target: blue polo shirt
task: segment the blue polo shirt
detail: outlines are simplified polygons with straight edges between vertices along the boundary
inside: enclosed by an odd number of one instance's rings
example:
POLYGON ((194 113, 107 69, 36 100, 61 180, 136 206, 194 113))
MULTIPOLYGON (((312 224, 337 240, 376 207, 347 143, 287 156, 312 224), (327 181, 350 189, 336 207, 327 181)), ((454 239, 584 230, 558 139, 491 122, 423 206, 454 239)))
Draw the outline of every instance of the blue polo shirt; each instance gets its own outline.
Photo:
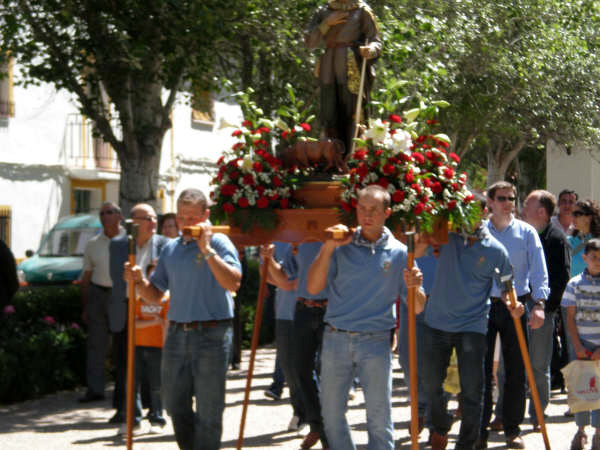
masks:
POLYGON ((435 279, 429 299, 425 307, 425 322, 429 327, 448 332, 474 332, 487 334, 487 322, 490 305, 489 298, 493 283, 496 277, 494 269, 499 268, 501 276, 511 274, 511 266, 506 249, 482 227, 480 231, 481 240, 466 243, 463 237, 450 232, 448 244, 442 246, 436 269, 435 279))
POLYGON ((363 332, 389 330, 395 328, 395 302, 398 296, 406 297, 407 290, 403 280, 403 272, 407 263, 407 247, 395 238, 386 227, 381 238, 375 243, 368 245, 360 240, 360 227, 355 233, 353 241, 346 245, 336 248, 331 258, 328 276, 329 299, 324 321, 339 329, 363 332))
MULTIPOLYGON (((185 322, 229 319, 233 317, 233 300, 230 292, 222 287, 215 278, 206 261, 202 260, 197 261, 196 257, 199 251, 196 240, 187 243, 181 238, 175 238, 166 244, 158 260, 157 266, 150 278, 150 282, 162 291, 170 290, 170 307, 167 319, 178 322, 185 322)), ((241 271, 241 266, 236 248, 225 234, 214 234, 211 238, 211 246, 224 261, 241 271)))
MULTIPOLYGON (((277 288, 275 296, 275 318, 278 320, 293 320, 294 318, 295 309, 298 295, 296 290, 288 291, 278 288, 277 288)), ((287 255, 292 253, 292 248, 291 244, 282 242, 275 242, 275 251, 274 257, 277 262, 283 265, 283 269, 287 272, 287 268, 284 261, 288 260, 287 255)))
MULTIPOLYGON (((485 225, 493 236, 503 245, 508 252, 514 275, 514 284, 517 296, 521 296, 530 293, 534 299, 547 299, 550 292, 548 284, 548 275, 544 252, 538 233, 532 226, 523 221, 513 218, 509 224, 504 230, 500 231, 495 228, 491 221, 487 221, 485 225)), ((495 283, 490 296, 500 297, 501 288, 495 283)))
POLYGON ((600 346, 600 276, 592 276, 585 268, 584 271, 570 279, 564 292, 561 304, 562 307, 576 306, 576 311, 575 322, 579 338, 588 342, 596 346, 600 346))
POLYGON ((568 236, 568 240, 571 248, 571 269, 570 273, 571 277, 573 277, 582 273, 583 273, 587 266, 582 257, 584 253, 585 245, 586 241, 592 238, 591 234, 584 236, 580 234, 576 236, 568 236))
POLYGON ((328 291, 326 287, 316 295, 309 294, 306 288, 307 276, 312 263, 318 254, 322 245, 322 242, 309 242, 300 244, 295 255, 290 251, 287 255, 283 265, 286 272, 290 279, 298 278, 298 285, 297 296, 309 299, 324 299, 328 298, 328 291))
POLYGON ((433 254, 431 246, 427 248, 427 254, 423 256, 416 259, 418 266, 422 273, 423 277, 422 285, 424 292, 425 290, 426 295, 430 295, 433 285, 435 277, 435 273, 437 265, 437 260, 433 254))

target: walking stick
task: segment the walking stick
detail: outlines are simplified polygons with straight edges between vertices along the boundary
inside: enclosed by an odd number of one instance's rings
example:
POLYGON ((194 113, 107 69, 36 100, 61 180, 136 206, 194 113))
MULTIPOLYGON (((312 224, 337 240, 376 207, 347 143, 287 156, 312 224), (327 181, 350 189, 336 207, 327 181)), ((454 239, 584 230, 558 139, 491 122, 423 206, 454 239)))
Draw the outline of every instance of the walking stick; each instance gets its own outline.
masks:
MULTIPOLYGON (((410 431, 412 446, 412 450, 418 450, 419 446, 418 442, 419 436, 418 425, 418 397, 417 364, 416 327, 415 301, 416 287, 410 287, 407 292, 408 322, 409 369, 409 389, 410 395, 411 417, 410 431)), ((415 239, 415 231, 405 232, 408 253, 407 260, 407 269, 410 270, 414 267, 415 239)))
MULTIPOLYGON (((522 329, 520 318, 513 317, 514 324, 526 372, 537 417, 538 423, 540 427, 546 449, 550 450, 550 444, 548 439, 544 417, 539 398, 539 394, 535 380, 523 328, 522 329)), ((512 283, 513 276, 510 274, 500 278, 501 281, 504 285, 504 290, 508 292, 509 298, 512 306, 516 307, 517 298, 512 283)), ((499 276, 500 272, 496 267, 495 271, 499 276)))
POLYGON ((237 445, 237 450, 241 450, 243 443, 243 437, 250 392, 256 353, 262 320, 264 302, 267 280, 267 273, 269 262, 267 258, 263 263, 260 273, 260 281, 254 325, 253 334, 251 344, 251 350, 245 389, 239 433, 237 445))
MULTIPOLYGON (((130 450, 133 444, 132 440, 133 422, 133 407, 135 387, 134 381, 135 371, 135 311, 136 291, 134 281, 128 284, 128 314, 127 331, 128 335, 127 350, 127 367, 126 402, 126 448, 130 450)), ((136 243, 138 231, 138 225, 127 219, 126 224, 128 239, 128 262, 133 267, 136 263, 136 243)))
MULTIPOLYGON (((361 74, 360 83, 355 114, 354 129, 354 133, 353 138, 357 138, 358 136, 358 128, 361 119, 362 99, 364 91, 364 86, 366 70, 366 66, 367 58, 363 57, 361 70, 361 74)), ((350 156, 354 151, 354 139, 351 141, 351 146, 349 154, 350 156)), ((369 40, 365 41, 365 45, 369 42, 367 41, 369 40)))

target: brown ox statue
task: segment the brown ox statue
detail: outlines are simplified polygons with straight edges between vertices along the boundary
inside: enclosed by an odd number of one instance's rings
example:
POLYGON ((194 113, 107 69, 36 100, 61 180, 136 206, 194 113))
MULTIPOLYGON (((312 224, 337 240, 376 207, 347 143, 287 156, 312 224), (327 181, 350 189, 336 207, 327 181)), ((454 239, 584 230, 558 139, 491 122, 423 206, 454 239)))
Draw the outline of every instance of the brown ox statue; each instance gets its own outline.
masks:
POLYGON ((337 139, 326 139, 317 141, 298 141, 289 147, 282 149, 282 159, 284 168, 289 168, 295 165, 302 169, 312 167, 316 164, 325 164, 321 170, 322 172, 335 171, 341 173, 348 173, 348 167, 344 159, 344 145, 342 141, 337 139))

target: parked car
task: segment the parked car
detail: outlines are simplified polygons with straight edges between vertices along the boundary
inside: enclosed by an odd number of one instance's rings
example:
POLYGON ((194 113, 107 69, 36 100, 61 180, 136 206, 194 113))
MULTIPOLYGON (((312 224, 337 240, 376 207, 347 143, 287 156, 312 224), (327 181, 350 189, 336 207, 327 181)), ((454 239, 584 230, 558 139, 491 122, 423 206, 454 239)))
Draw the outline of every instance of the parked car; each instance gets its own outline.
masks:
MULTIPOLYGON (((71 283, 79 279, 83 268, 83 252, 88 241, 103 229, 97 215, 85 214, 78 214, 62 218, 43 239, 38 251, 18 265, 17 269, 21 285, 39 285, 71 283)), ((29 255, 34 253, 28 250, 29 255)))

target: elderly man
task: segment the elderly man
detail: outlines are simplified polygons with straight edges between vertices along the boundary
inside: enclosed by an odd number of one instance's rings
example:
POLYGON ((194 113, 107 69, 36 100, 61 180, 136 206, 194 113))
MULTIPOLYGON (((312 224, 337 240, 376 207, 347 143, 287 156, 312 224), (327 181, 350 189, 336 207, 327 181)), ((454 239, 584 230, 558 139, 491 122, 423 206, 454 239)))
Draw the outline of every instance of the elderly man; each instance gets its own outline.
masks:
POLYGON ((329 301, 324 320, 326 324, 321 355, 322 408, 325 430, 332 449, 356 449, 345 415, 353 374, 357 373, 364 391, 369 439, 368 447, 374 449, 394 449, 394 444, 391 405, 392 378, 391 361, 392 334, 395 328, 395 301, 398 296, 406 297, 407 288, 417 287, 417 302, 421 305, 425 302, 425 293, 421 288, 422 276, 417 266, 407 271, 407 248, 383 225, 391 213, 389 193, 378 185, 371 185, 359 191, 356 216, 360 228, 345 240, 326 240, 309 270, 307 282, 308 293, 315 294, 329 286, 329 301))
MULTIPOLYGON (((510 183, 501 180, 488 188, 488 204, 493 211, 486 225, 488 230, 507 250, 514 272, 514 283, 519 302, 530 307, 530 312, 521 317, 522 327, 526 330, 528 315, 530 328, 535 330, 544 323, 544 316, 545 301, 549 293, 547 269, 542 245, 536 229, 513 216, 516 199, 516 188, 510 183)), ((486 387, 482 420, 480 448, 486 448, 489 422, 492 408, 492 397, 491 388, 493 355, 496 336, 499 332, 503 352, 505 373, 503 412, 503 425, 507 448, 524 448, 524 443, 520 435, 520 425, 524 418, 526 385, 525 370, 519 346, 515 327, 505 303, 500 299, 501 289, 495 284, 490 297, 492 302, 488 324, 488 348, 486 358, 486 387)))
MULTIPOLYGON (((110 330, 113 334, 113 357, 115 368, 115 388, 113 396, 113 407, 117 410, 109 423, 123 423, 125 419, 125 391, 127 348, 127 286, 123 279, 123 265, 128 259, 128 243, 126 234, 113 239, 110 243, 110 274, 113 284, 109 307, 109 324, 110 330)), ((157 218, 154 208, 147 204, 141 203, 134 206, 131 210, 131 219, 139 225, 136 246, 136 262, 145 271, 150 263, 157 260, 163 247, 170 239, 156 234, 157 218)))
POLYGON ((341 139, 344 143, 346 152, 350 152, 354 131, 353 124, 360 84, 361 67, 363 58, 369 60, 364 92, 367 102, 375 73, 372 63, 381 53, 381 41, 375 17, 370 9, 364 2, 356 0, 329 0, 327 5, 319 9, 310 22, 305 38, 307 46, 312 49, 322 44, 325 48, 315 75, 319 78, 321 97, 321 108, 320 119, 326 137, 341 139))
POLYGON ((241 266, 236 248, 226 235, 211 233, 206 197, 198 189, 186 189, 180 195, 177 202, 177 220, 179 228, 195 225, 202 228, 202 235, 197 239, 182 237, 170 240, 159 257, 157 267, 149 280, 144 278, 142 269, 138 266, 130 267, 126 264, 125 279, 135 283, 141 297, 152 303, 159 303, 168 289, 170 293, 169 328, 163 351, 161 375, 165 405, 172 419, 176 438, 179 448, 187 450, 200 449, 215 450, 219 448, 222 431, 222 417, 225 405, 225 383, 227 367, 231 358, 233 305, 231 291, 238 290, 241 279, 241 266), (193 396, 196 402, 196 411, 192 409, 193 396))
POLYGON ((82 319, 88 328, 86 369, 87 381, 87 393, 78 401, 84 403, 104 399, 105 377, 105 362, 110 340, 108 321, 108 308, 112 286, 112 282, 109 271, 109 241, 123 231, 120 226, 121 216, 121 209, 113 203, 107 202, 101 206, 99 213, 103 231, 89 240, 84 251, 84 264, 81 284, 82 304, 82 319))
MULTIPOLYGON (((550 221, 556 205, 556 200, 553 194, 544 190, 535 190, 529 194, 523 205, 523 219, 535 228, 539 234, 545 257, 549 280, 550 293, 545 305, 545 317, 543 326, 529 332, 529 350, 536 384, 539 392, 541 405, 544 411, 549 401, 550 389, 550 367, 553 350, 553 337, 555 326, 556 314, 560 307, 562 296, 570 277, 570 268, 571 260, 569 243, 565 235, 559 227, 550 221)), ((533 401, 529 404, 529 414, 532 419, 534 430, 539 430, 539 426, 535 412, 533 401)))

